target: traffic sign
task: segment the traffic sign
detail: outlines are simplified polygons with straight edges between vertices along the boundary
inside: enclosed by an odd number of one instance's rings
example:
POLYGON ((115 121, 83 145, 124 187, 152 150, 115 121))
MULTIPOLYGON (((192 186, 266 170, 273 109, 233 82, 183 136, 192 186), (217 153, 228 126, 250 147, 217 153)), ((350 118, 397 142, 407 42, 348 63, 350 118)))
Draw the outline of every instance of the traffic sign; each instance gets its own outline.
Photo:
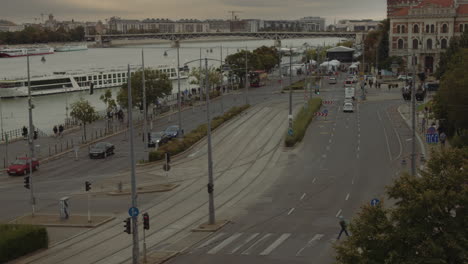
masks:
POLYGON ((375 198, 373 199, 372 199, 370 203, 372 207, 373 206, 375 206, 381 201, 379 199, 375 198))
POLYGON ((139 212, 139 209, 135 207, 131 207, 128 212, 131 217, 135 217, 138 216, 139 212))
POLYGON ((439 135, 437 133, 433 134, 428 134, 430 133, 426 134, 426 142, 429 144, 438 143, 439 141, 439 135))
POLYGON ((288 130, 288 135, 291 136, 293 135, 293 130, 294 129, 290 128, 288 130))
POLYGON ((436 134, 437 132, 435 127, 432 126, 427 129, 427 134, 436 134))
POLYGON ((323 112, 323 113, 328 114, 328 110, 326 108, 323 112))

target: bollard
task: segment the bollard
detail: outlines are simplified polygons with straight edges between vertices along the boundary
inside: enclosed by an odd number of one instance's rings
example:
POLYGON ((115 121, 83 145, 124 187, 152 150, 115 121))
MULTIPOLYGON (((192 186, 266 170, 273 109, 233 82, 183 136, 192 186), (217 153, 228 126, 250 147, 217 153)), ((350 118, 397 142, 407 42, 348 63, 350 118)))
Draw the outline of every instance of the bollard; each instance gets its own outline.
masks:
POLYGON ((100 137, 104 136, 102 134, 102 128, 100 128, 100 137))
POLYGON ((121 193, 122 191, 122 184, 121 180, 118 184, 117 189, 118 187, 118 192, 121 193))
POLYGON ((57 144, 55 144, 55 154, 57 154, 57 144))
POLYGON ((68 151, 69 145, 68 139, 67 141, 66 144, 67 142, 66 148, 68 151))
POLYGON ((96 129, 95 134, 95 139, 99 138, 98 137, 98 131, 96 129))
POLYGON ((61 141, 60 144, 60 152, 63 152, 63 145, 61 141))
POLYGON ((4 168, 6 168, 6 158, 4 158, 4 168))
POLYGON ((74 146, 73 138, 71 138, 71 146, 74 146))
POLYGON ((51 156, 51 152, 50 145, 48 146, 49 152, 49 156, 51 156))

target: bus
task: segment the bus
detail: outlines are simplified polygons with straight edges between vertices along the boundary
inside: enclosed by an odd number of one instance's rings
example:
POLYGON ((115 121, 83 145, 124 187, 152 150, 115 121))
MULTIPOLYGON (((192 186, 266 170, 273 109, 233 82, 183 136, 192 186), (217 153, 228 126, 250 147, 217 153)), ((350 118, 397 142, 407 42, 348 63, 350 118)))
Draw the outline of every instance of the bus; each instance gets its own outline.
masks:
POLYGON ((267 75, 268 77, 267 72, 260 70, 256 70, 258 71, 253 71, 249 72, 250 83, 250 87, 259 87, 264 86, 266 85, 267 75))

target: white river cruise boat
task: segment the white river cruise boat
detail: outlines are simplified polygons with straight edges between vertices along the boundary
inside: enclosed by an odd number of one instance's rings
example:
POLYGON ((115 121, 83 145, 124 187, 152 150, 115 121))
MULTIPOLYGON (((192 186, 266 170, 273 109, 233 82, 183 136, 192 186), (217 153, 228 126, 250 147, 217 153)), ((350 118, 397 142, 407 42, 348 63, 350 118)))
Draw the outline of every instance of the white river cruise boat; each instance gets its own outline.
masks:
MULTIPOLYGON (((51 75, 35 77, 31 77, 31 92, 32 96, 45 95, 70 92, 89 90, 92 83, 94 89, 99 89, 117 87, 122 86, 127 80, 127 67, 108 69, 91 69, 91 73, 69 72, 55 72, 51 75)), ((0 80, 0 97, 4 98, 23 97, 28 96, 28 82, 26 77, 20 79, 0 80)), ((157 70, 168 75, 170 80, 177 80, 177 68, 166 65, 161 65, 156 67, 148 67, 147 69, 157 70)), ((188 73, 184 71, 180 71, 180 79, 188 78, 188 73)), ((141 67, 131 67, 131 73, 141 69, 141 67)))
POLYGON ((0 49, 0 58, 5 58, 20 57, 30 55, 30 56, 41 55, 53 54, 54 52, 54 48, 48 47, 31 47, 29 48, 6 48, 0 49))

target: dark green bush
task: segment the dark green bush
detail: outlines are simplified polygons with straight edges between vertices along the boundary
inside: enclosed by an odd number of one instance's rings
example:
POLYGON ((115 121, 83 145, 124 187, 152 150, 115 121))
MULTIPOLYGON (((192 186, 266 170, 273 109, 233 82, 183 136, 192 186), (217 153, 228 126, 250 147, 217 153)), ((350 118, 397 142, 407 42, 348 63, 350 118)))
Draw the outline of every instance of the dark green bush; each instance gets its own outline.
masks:
POLYGON ((0 227, 0 263, 4 263, 35 251, 39 249, 46 248, 48 247, 48 235, 45 227, 29 225, 1 224, 0 227))
POLYGON ((302 107, 301 109, 294 118, 293 123, 293 129, 294 133, 291 137, 288 133, 285 139, 285 145, 288 147, 292 147, 298 142, 302 141, 306 131, 315 114, 319 109, 322 103, 322 98, 314 98, 309 100, 307 108, 302 107))
POLYGON ((303 90, 305 85, 305 84, 304 80, 300 80, 296 82, 289 86, 283 88, 283 91, 289 91, 290 87, 291 88, 294 90, 303 90))
MULTIPOLYGON (((207 134, 207 124, 202 124, 184 136, 184 138, 180 140, 179 139, 175 139, 160 147, 157 151, 153 151, 149 153, 149 161, 156 161, 164 159, 166 151, 173 155, 183 152, 200 140, 204 138, 207 134)), ((233 107, 221 116, 214 117, 211 122, 212 130, 216 129, 223 123, 231 119, 250 107, 250 105, 244 105, 240 107, 233 107)))

